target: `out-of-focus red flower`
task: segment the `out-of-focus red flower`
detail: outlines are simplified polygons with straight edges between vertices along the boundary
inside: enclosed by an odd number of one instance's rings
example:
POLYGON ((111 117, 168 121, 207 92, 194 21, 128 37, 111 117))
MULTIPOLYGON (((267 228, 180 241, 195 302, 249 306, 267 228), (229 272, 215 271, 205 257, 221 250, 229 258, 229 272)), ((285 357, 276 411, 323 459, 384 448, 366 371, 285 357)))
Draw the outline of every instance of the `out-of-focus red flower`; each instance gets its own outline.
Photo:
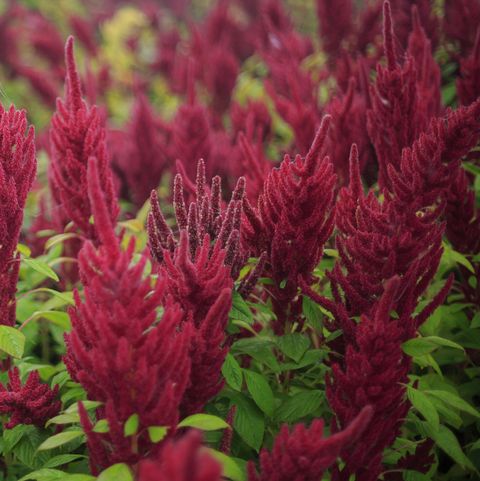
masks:
POLYGON ((460 101, 463 105, 468 105, 476 100, 480 95, 480 27, 478 27, 475 44, 470 55, 460 61, 460 76, 457 80, 457 90, 460 101))
POLYGON ((180 439, 166 443, 158 459, 146 460, 140 463, 138 473, 138 481, 222 481, 222 469, 220 465, 203 447, 201 443, 202 437, 200 433, 196 431, 190 431, 180 439))

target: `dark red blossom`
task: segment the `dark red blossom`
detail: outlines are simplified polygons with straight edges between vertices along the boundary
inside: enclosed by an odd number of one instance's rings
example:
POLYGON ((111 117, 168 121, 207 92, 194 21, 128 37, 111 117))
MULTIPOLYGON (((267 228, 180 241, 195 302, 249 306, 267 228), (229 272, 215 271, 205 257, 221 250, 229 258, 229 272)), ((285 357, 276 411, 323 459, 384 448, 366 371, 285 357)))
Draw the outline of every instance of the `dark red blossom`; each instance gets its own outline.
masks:
POLYGON ((65 58, 67 68, 65 100, 57 100, 57 110, 52 119, 51 135, 52 149, 52 156, 50 178, 53 197, 58 207, 59 227, 63 228, 66 223, 72 221, 79 230, 89 239, 96 240, 97 234, 95 227, 90 221, 92 211, 87 192, 87 164, 90 157, 95 158, 99 168, 101 188, 106 197, 110 220, 114 223, 118 214, 118 207, 113 188, 112 174, 109 167, 105 144, 105 130, 103 126, 101 117, 96 106, 89 107, 82 98, 80 80, 76 67, 73 52, 73 39, 71 36, 66 43, 65 58))
POLYGON ((324 245, 332 232, 334 221, 334 193, 336 178, 329 158, 325 156, 324 146, 330 120, 329 116, 324 118, 313 143, 305 158, 298 155, 293 160, 287 155, 279 167, 272 170, 267 177, 262 193, 259 197, 257 207, 253 208, 246 199, 244 203, 245 220, 242 233, 245 244, 253 255, 260 256, 263 251, 267 253, 266 273, 276 282, 272 289, 274 306, 278 319, 278 328, 283 330, 283 324, 288 317, 289 305, 297 295, 298 278, 302 277, 309 282, 314 269, 322 257, 324 245))
POLYGON ((400 284, 398 276, 389 281, 379 302, 371 316, 362 315, 360 322, 356 328, 354 342, 347 347, 344 366, 334 364, 327 385, 327 396, 337 419, 336 427, 340 429, 350 425, 365 406, 370 405, 373 409, 373 415, 360 441, 352 445, 342 455, 347 465, 340 471, 337 467, 333 476, 334 480, 348 481, 354 473, 358 481, 376 481, 381 473, 383 450, 395 440, 409 406, 405 398, 405 386, 408 382, 408 373, 410 366, 410 359, 402 352, 401 344, 412 335, 411 311, 393 320, 390 315, 400 284))
POLYGON ((155 451, 156 447, 150 440, 147 431, 148 426, 166 426, 174 429, 179 419, 179 406, 189 379, 190 361, 188 356, 191 334, 190 323, 183 320, 184 314, 177 305, 165 299, 166 281, 160 276, 152 288, 152 279, 144 274, 147 258, 142 255, 134 261, 134 238, 123 251, 113 229, 107 204, 101 186, 98 164, 92 157, 88 163, 89 185, 89 198, 101 245, 96 249, 90 241, 86 242, 79 254, 80 275, 84 286, 84 300, 75 292, 75 307, 69 311, 72 323, 72 332, 66 336, 67 353, 64 361, 71 376, 85 388, 88 398, 105 403, 97 411, 97 417, 106 418, 109 424, 109 432, 105 434, 92 432, 86 415, 82 420, 88 439, 92 469, 95 472, 117 462, 135 463, 148 452, 155 451), (124 437, 124 424, 134 413, 139 417, 139 429, 134 437, 124 437), (163 315, 159 320, 157 311, 163 306, 163 315))
POLYGON ((159 127, 159 123, 148 100, 144 94, 140 92, 137 96, 134 104, 130 123, 127 128, 126 139, 120 139, 120 146, 115 161, 116 166, 120 171, 126 182, 129 194, 136 206, 141 207, 148 198, 152 189, 157 188, 160 183, 162 175, 166 168, 168 159, 165 149, 166 139, 159 127))
POLYGON ((377 63, 377 75, 375 83, 371 90, 372 109, 367 112, 367 129, 376 152, 379 168, 378 182, 381 188, 391 189, 391 184, 387 168, 390 163, 395 167, 399 166, 402 149, 411 145, 427 125, 429 113, 423 99, 417 94, 417 74, 414 59, 408 55, 403 64, 399 64, 394 45, 394 32, 389 1, 384 1, 384 49, 387 62, 385 67, 377 63))
POLYGON ((476 33, 480 22, 480 0, 445 0, 443 25, 443 29, 447 38, 458 46, 462 56, 469 55, 474 46, 476 33))
MULTIPOLYGON (((201 159, 197 166, 196 186, 191 185, 189 190, 195 191, 195 201, 190 203, 187 210, 184 188, 184 176, 177 174, 174 181, 173 201, 177 226, 179 233, 186 229, 191 260, 195 261, 198 254, 197 250, 203 246, 207 235, 210 241, 215 243, 215 248, 211 247, 209 251, 209 256, 221 249, 225 249, 225 265, 229 266, 232 278, 236 279, 240 269, 244 263, 244 254, 241 248, 239 235, 242 209, 242 201, 245 191, 245 180, 242 176, 238 181, 226 210, 222 203, 221 179, 216 175, 212 180, 210 189, 206 186, 205 165, 201 159)), ((158 262, 163 262, 165 249, 173 253, 178 243, 172 230, 168 225, 160 209, 156 191, 151 192, 151 211, 148 218, 148 228, 150 248, 154 259, 158 262)))
POLYGON ((0 414, 10 416, 9 420, 5 425, 5 429, 11 429, 20 424, 33 424, 39 427, 44 427, 46 421, 60 413, 61 403, 57 398, 58 390, 58 384, 52 390, 48 384, 41 383, 39 376, 38 371, 32 371, 29 375, 26 383, 22 385, 18 368, 11 368, 8 374, 9 378, 9 382, 6 387, 0 384, 0 414))
POLYGON ((190 431, 180 439, 166 443, 158 459, 151 459, 143 461, 139 466, 137 481, 222 481, 222 470, 221 466, 207 451, 202 445, 202 437, 200 433, 196 431, 190 431))
POLYGON ((468 105, 476 100, 480 95, 480 26, 478 27, 477 33, 474 47, 470 55, 460 61, 460 76, 457 80, 457 91, 460 102, 464 105, 468 105))
POLYGON ((16 320, 15 307, 15 296, 20 257, 15 255, 23 219, 23 212, 27 196, 36 174, 36 166, 34 132, 33 128, 28 128, 25 111, 18 111, 12 106, 6 111, 0 104, 0 258, 0 324, 13 326, 16 320))
POLYGON ((248 472, 250 481, 316 481, 322 479, 323 472, 334 464, 346 449, 362 441, 367 426, 372 418, 373 410, 369 405, 361 409, 359 413, 344 430, 327 437, 323 437, 324 429, 324 422, 320 419, 314 420, 310 427, 306 428, 303 424, 297 424, 290 433, 288 425, 283 425, 280 432, 275 439, 272 451, 263 450, 260 454, 260 474, 256 473, 253 463, 249 463, 248 472))

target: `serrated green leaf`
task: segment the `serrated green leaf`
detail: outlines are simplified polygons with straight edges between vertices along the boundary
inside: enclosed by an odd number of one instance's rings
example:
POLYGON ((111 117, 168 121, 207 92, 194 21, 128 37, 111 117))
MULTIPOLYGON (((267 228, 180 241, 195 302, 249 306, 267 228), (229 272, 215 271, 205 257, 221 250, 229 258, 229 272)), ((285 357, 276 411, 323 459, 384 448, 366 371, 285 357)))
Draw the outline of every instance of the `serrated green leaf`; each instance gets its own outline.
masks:
POLYGON ((261 446, 262 446, 265 428, 265 422, 264 417, 261 412, 253 402, 243 397, 241 402, 237 404, 234 421, 234 426, 235 430, 247 445, 259 452, 261 446))
POLYGON ((61 454, 51 458, 44 464, 44 468, 52 468, 64 465, 77 460, 86 458, 86 456, 79 454, 61 454))
POLYGON ((210 431, 228 428, 229 426, 224 420, 216 416, 208 414, 194 414, 184 419, 178 424, 178 428, 188 427, 192 427, 201 430, 206 431, 210 431))
POLYGON ((451 392, 442 390, 426 390, 425 393, 434 396, 438 398, 443 402, 461 411, 469 414, 476 417, 480 417, 480 412, 464 400, 451 392))
MULTIPOLYGON (((84 407, 87 411, 90 410, 95 409, 100 406, 102 405, 102 403, 97 401, 93 401, 86 400, 82 401, 81 401, 84 407)), ((67 413, 78 413, 78 401, 67 408, 64 412, 67 413)))
POLYGON ((464 348, 459 344, 448 339, 443 338, 436 336, 429 336, 425 337, 420 337, 413 339, 411 339, 403 343, 402 348, 405 353, 413 357, 417 357, 422 356, 428 354, 432 352, 439 347, 448 347, 464 351, 464 348))
POLYGON ((323 322, 322 324, 323 315, 318 305, 307 296, 303 296, 302 301, 302 309, 306 319, 309 325, 317 331, 321 331, 323 322))
POLYGON ((148 432, 150 440, 154 443, 157 443, 164 439, 168 431, 168 427, 164 426, 152 426, 148 427, 148 432))
POLYGON ((19 479, 18 481, 49 481, 64 480, 66 473, 62 471, 54 469, 42 468, 26 475, 19 479))
POLYGON ((305 353, 310 345, 310 340, 303 335, 299 333, 294 333, 290 334, 287 334, 277 338, 277 344, 280 349, 284 354, 298 363, 305 353))
POLYGON ((264 376, 252 371, 243 369, 243 371, 248 389, 253 399, 259 408, 270 417, 274 416, 275 406, 274 396, 270 386, 264 376))
POLYGON ((80 421, 79 415, 76 413, 64 413, 66 414, 61 414, 54 417, 50 419, 46 422, 45 427, 47 427, 52 424, 60 424, 58 425, 73 423, 79 423, 80 421))
POLYGON ((323 392, 318 390, 312 390, 298 393, 289 398, 281 405, 280 405, 275 414, 275 418, 280 422, 292 422, 300 419, 314 412, 320 405, 324 396, 323 392))
POLYGON ((127 437, 134 435, 137 433, 139 424, 139 418, 138 414, 132 414, 127 420, 125 423, 124 428, 124 436, 127 437))
POLYGON ((22 258, 22 262, 32 269, 58 282, 59 280, 58 276, 54 270, 50 266, 44 262, 37 259, 27 258, 22 258))
POLYGON ((246 322, 250 324, 253 323, 253 316, 251 311, 249 307, 241 296, 237 291, 234 291, 232 295, 232 306, 229 317, 232 319, 239 320, 246 322))
POLYGON ((232 388, 238 391, 241 391, 243 380, 242 370, 240 366, 232 354, 228 353, 225 359, 225 361, 222 367, 222 373, 228 385, 232 388))
POLYGON ((21 358, 23 355, 25 343, 25 336, 22 332, 15 328, 9 326, 1 325, 0 328, 0 350, 16 358, 21 358))
POLYGON ((208 450, 209 454, 214 458, 222 465, 223 473, 222 473, 224 478, 227 478, 233 481, 245 481, 246 477, 244 470, 242 470, 238 463, 232 458, 223 453, 210 448, 208 450))
POLYGON ((105 470, 98 476, 97 481, 135 481, 131 470, 128 465, 123 463, 119 463, 109 467, 105 470))
POLYGON ((34 427, 30 425, 18 425, 11 429, 5 429, 3 433, 4 446, 3 447, 5 454, 11 451, 21 439, 25 435, 29 435, 31 431, 35 431, 34 427))
POLYGON ((38 447, 38 451, 43 451, 53 449, 57 447, 61 446, 79 437, 84 435, 84 432, 80 430, 73 430, 71 431, 65 431, 61 433, 52 436, 48 438, 38 447))
POLYGON ((427 396, 423 392, 416 389, 410 386, 407 386, 407 395, 412 404, 422 415, 430 425, 434 431, 438 431, 440 425, 438 413, 434 405, 427 396))

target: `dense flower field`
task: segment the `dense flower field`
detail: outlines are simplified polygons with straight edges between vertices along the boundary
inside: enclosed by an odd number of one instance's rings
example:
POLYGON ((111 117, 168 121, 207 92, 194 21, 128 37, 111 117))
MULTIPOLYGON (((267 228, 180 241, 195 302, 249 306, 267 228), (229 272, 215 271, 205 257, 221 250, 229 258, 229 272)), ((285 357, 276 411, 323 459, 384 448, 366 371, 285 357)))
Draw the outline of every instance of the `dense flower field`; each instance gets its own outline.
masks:
POLYGON ((383 481, 480 480, 480 0, 136 0, 3 0, 0 9, 0 480, 73 481, 383 481))

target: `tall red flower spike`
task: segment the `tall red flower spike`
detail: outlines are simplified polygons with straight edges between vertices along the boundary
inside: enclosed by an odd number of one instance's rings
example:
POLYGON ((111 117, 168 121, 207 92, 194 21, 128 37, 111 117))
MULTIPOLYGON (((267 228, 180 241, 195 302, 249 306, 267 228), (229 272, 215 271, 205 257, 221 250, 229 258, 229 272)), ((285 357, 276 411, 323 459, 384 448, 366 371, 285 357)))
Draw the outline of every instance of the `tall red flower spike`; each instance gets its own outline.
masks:
POLYGON ((470 55, 460 61, 460 76, 457 80, 457 90, 460 101, 463 105, 468 105, 480 97, 480 26, 477 30, 476 38, 474 47, 470 55))
POLYGON ((398 168, 402 149, 411 145, 419 135, 426 127, 429 119, 422 100, 417 94, 417 75, 414 59, 408 55, 403 65, 399 64, 395 51, 393 26, 389 1, 384 1, 384 48, 387 61, 387 67, 377 64, 377 77, 374 85, 371 90, 372 109, 367 112, 367 129, 375 149, 379 166, 379 184, 381 188, 392 189, 387 168, 389 163, 398 168))
POLYGON ((328 157, 324 157, 324 146, 331 117, 325 116, 312 145, 304 159, 298 154, 293 162, 289 156, 285 157, 279 168, 273 169, 269 174, 255 209, 245 200, 244 205, 245 220, 243 226, 244 243, 253 255, 260 256, 263 251, 267 253, 266 271, 275 283, 272 290, 274 308, 278 318, 276 329, 282 331, 289 314, 290 304, 297 297, 298 281, 300 277, 310 283, 313 270, 321 259, 324 245, 332 232, 334 221, 334 193, 336 177, 328 157))
POLYGON ((66 44, 65 59, 67 68, 65 100, 57 99, 57 109, 52 119, 52 125, 50 133, 52 146, 52 156, 50 178, 53 198, 58 207, 55 211, 59 217, 58 221, 62 228, 69 222, 73 222, 86 238, 97 241, 97 233, 94 225, 90 223, 92 210, 87 193, 87 185, 88 181, 87 170, 88 159, 92 157, 96 159, 100 176, 100 183, 108 207, 109 217, 112 222, 116 220, 119 210, 113 187, 112 175, 109 167, 105 144, 105 130, 102 124, 102 120, 96 106, 89 107, 82 98, 80 79, 76 68, 73 50, 73 37, 69 37, 66 44))
POLYGON ((322 479, 323 472, 334 464, 346 449, 363 442, 363 437, 369 434, 364 432, 375 412, 367 405, 345 429, 334 434, 327 438, 323 437, 324 427, 324 421, 319 419, 315 420, 308 429, 302 424, 297 424, 290 433, 287 425, 283 425, 280 432, 275 439, 272 451, 263 450, 260 454, 260 474, 256 474, 253 462, 248 465, 248 481, 316 481, 322 479))
POLYGON ((20 424, 33 424, 39 427, 44 427, 46 421, 59 413, 61 406, 61 402, 57 399, 58 389, 58 384, 52 390, 49 385, 40 382, 38 371, 32 371, 29 375, 26 383, 22 385, 18 368, 11 368, 8 374, 9 378, 9 382, 6 388, 0 383, 0 414, 10 416, 10 420, 5 425, 5 429, 11 429, 20 424))
POLYGON ((125 178, 129 194, 136 206, 140 208, 148 198, 152 189, 157 188, 160 183, 163 173, 167 166, 168 158, 164 146, 165 140, 159 128, 157 120, 147 98, 144 93, 139 91, 132 112, 132 118, 126 133, 127 146, 122 146, 122 151, 118 153, 118 167, 125 178))
POLYGON ((160 455, 156 460, 152 459, 146 460, 140 463, 138 473, 138 481, 222 481, 222 470, 221 466, 203 447, 201 443, 202 437, 200 433, 196 431, 189 431, 186 435, 175 441, 170 441, 164 446, 160 455))
POLYGON ((344 470, 334 472, 333 479, 347 481, 353 473, 358 481, 376 481, 382 470, 382 455, 385 448, 392 444, 399 432, 400 427, 408 410, 404 384, 408 383, 408 375, 410 360, 403 352, 401 346, 403 342, 411 337, 414 329, 410 311, 398 319, 392 319, 390 315, 400 285, 399 278, 392 278, 387 284, 384 292, 372 316, 363 316, 355 330, 355 343, 348 345, 343 368, 336 364, 332 365, 332 376, 328 379, 327 392, 329 402, 337 418, 339 428, 347 426, 355 419, 364 406, 372 405, 374 413, 361 439, 344 452, 343 458, 346 463, 344 470))
POLYGON ((0 325, 14 326, 16 318, 16 304, 15 300, 16 286, 18 278, 19 258, 15 253, 23 220, 23 212, 27 195, 31 187, 36 174, 36 166, 34 132, 32 126, 27 130, 27 121, 25 112, 16 110, 12 105, 7 112, 0 104, 0 195, 2 200, 0 204, 0 325))
POLYGON ((97 411, 97 417, 106 418, 109 424, 109 433, 94 433, 85 414, 81 420, 87 434, 93 473, 117 462, 135 463, 146 453, 156 451, 156 445, 151 442, 147 432, 148 426, 167 426, 174 430, 179 418, 179 406, 189 379, 190 361, 188 354, 190 346, 191 328, 178 306, 167 300, 163 302, 167 282, 160 276, 153 287, 151 278, 143 275, 147 259, 144 255, 134 262, 134 238, 125 251, 121 249, 119 240, 114 233, 106 201, 101 186, 98 164, 92 157, 88 163, 89 185, 89 198, 101 246, 96 249, 90 241, 86 242, 79 254, 80 275, 84 286, 84 300, 75 292, 75 307, 69 311, 73 329, 66 337, 67 352, 64 361, 71 376, 85 388, 88 398, 105 403, 97 411), (132 414, 138 414, 139 428, 133 437, 124 437, 124 424, 132 414), (159 322, 157 311, 162 305, 163 315, 159 322))

